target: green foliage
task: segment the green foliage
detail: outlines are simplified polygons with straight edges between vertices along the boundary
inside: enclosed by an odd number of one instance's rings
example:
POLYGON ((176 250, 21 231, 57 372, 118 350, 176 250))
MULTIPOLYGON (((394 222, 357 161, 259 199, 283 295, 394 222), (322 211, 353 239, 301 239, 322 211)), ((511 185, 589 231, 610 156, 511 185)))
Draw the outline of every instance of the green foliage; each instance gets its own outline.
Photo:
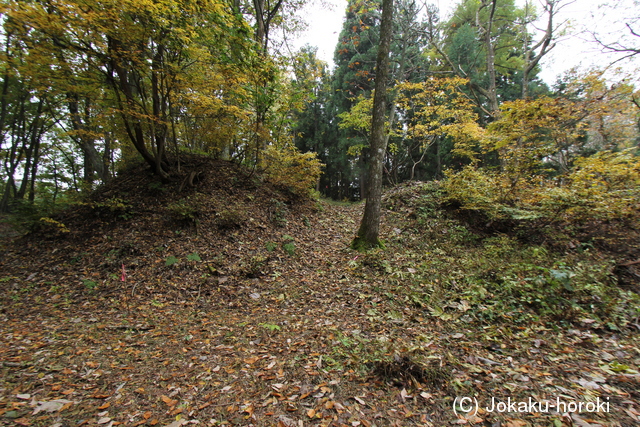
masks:
POLYGON ((296 250, 295 245, 293 242, 289 242, 287 243, 283 243, 282 247, 285 252, 290 256, 294 256, 296 250))
POLYGON ((197 195, 181 199, 168 205, 167 208, 174 220, 191 223, 195 223, 197 220, 202 208, 200 197, 197 195))
POLYGON ((283 250, 290 256, 294 256, 296 251, 295 243, 294 242, 294 238, 288 235, 284 235, 282 238, 283 240, 282 245, 281 245, 283 250))
MULTIPOLYGON (((559 187, 566 192, 561 198, 577 199, 581 202, 572 205, 567 211, 568 216, 584 219, 592 218, 612 220, 629 218, 637 220, 639 215, 638 204, 640 197, 640 157, 634 156, 632 150, 626 150, 618 153, 602 151, 590 157, 577 159, 574 163, 574 170, 567 176, 569 183, 566 187, 559 187)), ((542 202, 551 205, 558 203, 557 196, 558 191, 552 194, 546 193, 547 199, 542 202)))
POLYGON ((16 200, 12 202, 11 211, 7 216, 5 220, 14 228, 20 232, 31 232, 42 233, 49 238, 59 237, 69 231, 66 225, 54 219, 55 215, 68 206, 65 204, 54 204, 49 200, 39 199, 33 202, 22 200, 16 200))
POLYGON ((335 50, 334 57, 336 68, 332 85, 335 95, 335 102, 340 112, 349 110, 352 104, 351 99, 357 96, 361 92, 368 93, 374 88, 375 65, 380 29, 380 8, 381 2, 377 0, 351 0, 348 4, 342 30, 335 50))
POLYGON ((82 282, 83 284, 89 292, 92 292, 96 290, 98 286, 98 283, 92 280, 87 279, 83 279, 82 282))
POLYGON ((370 268, 374 271, 388 274, 393 272, 393 269, 383 249, 379 248, 378 249, 374 249, 362 254, 359 259, 362 265, 370 268))
POLYGON ((266 323, 259 323, 258 325, 263 328, 269 331, 270 332, 280 331, 281 329, 281 327, 280 326, 276 324, 270 323, 264 322, 266 323))
POLYGON ((303 154, 296 149, 291 147, 286 147, 281 149, 271 146, 264 152, 264 167, 267 178, 272 182, 277 185, 287 189, 296 195, 304 197, 311 197, 322 172, 321 171, 322 165, 318 159, 316 154, 310 152, 303 154))
POLYGON ((171 266, 179 262, 179 260, 177 257, 173 256, 170 256, 166 258, 165 262, 165 266, 171 266))
POLYGON ((55 237, 65 233, 69 233, 69 230, 66 225, 58 221, 48 217, 42 217, 34 226, 39 232, 51 237, 55 237))
MULTIPOLYGON (((521 7, 513 0, 505 0, 498 2, 481 0, 457 2, 454 12, 448 20, 441 25, 442 37, 434 41, 439 59, 446 61, 447 71, 468 79, 469 83, 467 87, 470 97, 485 114, 493 115, 498 105, 492 105, 496 101, 510 101, 521 97, 525 84, 529 94, 536 95, 548 91, 545 84, 536 76, 540 70, 538 66, 528 72, 526 82, 524 78, 524 68, 529 65, 531 57, 540 53, 540 44, 535 41, 538 35, 530 33, 530 26, 526 24, 536 21, 535 7, 521 7), (537 43, 536 50, 527 50, 537 43), (492 32, 486 37, 488 31, 492 32)), ((554 38, 560 30, 560 27, 554 27, 554 38)))
POLYGON ((359 252, 366 252, 370 250, 380 249, 384 249, 385 245, 383 241, 379 240, 373 245, 366 241, 363 237, 358 236, 353 239, 350 245, 351 249, 353 249, 359 252))
POLYGON ((198 253, 193 253, 186 256, 189 261, 195 261, 199 262, 202 261, 202 260, 198 253))
POLYGON ((265 248, 268 252, 272 252, 279 246, 274 242, 268 242, 266 243, 265 244, 265 248))
POLYGON ((449 137, 461 144, 479 140, 483 134, 483 130, 477 123, 477 115, 474 111, 472 103, 460 88, 468 81, 460 78, 436 78, 432 77, 425 81, 417 83, 408 82, 400 84, 395 88, 400 92, 397 101, 399 109, 411 118, 401 124, 402 129, 393 129, 399 135, 406 133, 408 137, 421 141, 422 147, 431 144, 435 138, 449 137))
POLYGON ((150 182, 148 185, 149 190, 154 193, 157 194, 163 194, 167 192, 167 188, 164 186, 162 182, 154 181, 155 182, 150 182))
MULTIPOLYGON (((344 129, 352 129, 362 133, 366 138, 369 135, 371 126, 371 118, 373 107, 373 95, 366 97, 360 95, 353 100, 354 104, 349 111, 346 111, 338 115, 340 119, 339 128, 344 129)), ((354 151, 350 152, 351 155, 357 155, 361 153, 361 149, 356 152, 354 151)))
POLYGON ((545 173, 550 166, 562 171, 567 171, 572 149, 581 143, 585 136, 586 123, 578 120, 583 113, 575 102, 561 98, 542 97, 532 100, 518 100, 504 103, 500 108, 500 118, 488 126, 486 137, 482 143, 485 152, 498 151, 503 165, 503 171, 514 182, 532 175, 545 173))
POLYGON ((262 275, 263 269, 266 265, 268 261, 268 257, 263 255, 255 255, 251 257, 250 256, 249 260, 242 264, 241 269, 241 273, 247 277, 252 278, 258 277, 262 275))
MULTIPOLYGON (((437 206, 438 185, 447 186, 447 182, 408 186, 395 191, 385 200, 385 206, 399 218, 407 218, 403 226, 406 231, 396 236, 388 243, 389 251, 383 256, 358 256, 351 267, 355 273, 383 275, 389 283, 384 286, 400 303, 422 308, 432 316, 451 322, 477 322, 491 324, 502 322, 524 324, 533 322, 551 325, 586 322, 601 328, 615 329, 627 327, 640 313, 637 305, 640 299, 637 294, 621 288, 612 274, 616 261, 586 247, 580 250, 559 252, 551 247, 519 241, 512 224, 509 228, 510 235, 478 233, 449 210, 443 210, 437 206)), ((490 210, 487 202, 476 195, 476 205, 481 212, 504 216, 508 213, 499 209, 490 210)), ((477 220, 478 214, 472 218, 485 227, 488 219, 477 220)))
MULTIPOLYGON (((397 170, 413 171, 409 177, 413 177, 415 166, 421 163, 432 146, 436 146, 435 154, 440 163, 446 154, 444 147, 450 147, 453 141, 456 145, 455 154, 461 157, 471 157, 474 148, 483 137, 484 131, 477 123, 477 115, 474 110, 473 104, 461 89, 468 81, 460 78, 431 78, 417 83, 405 82, 397 84, 394 89, 396 110, 401 119, 395 121, 392 128, 388 130, 391 136, 387 156, 397 170)), ((359 96, 350 110, 339 115, 341 121, 338 127, 352 130, 366 135, 370 132, 372 108, 372 97, 359 96)), ((368 147, 368 143, 356 139, 347 151, 350 156, 360 156, 368 147)))

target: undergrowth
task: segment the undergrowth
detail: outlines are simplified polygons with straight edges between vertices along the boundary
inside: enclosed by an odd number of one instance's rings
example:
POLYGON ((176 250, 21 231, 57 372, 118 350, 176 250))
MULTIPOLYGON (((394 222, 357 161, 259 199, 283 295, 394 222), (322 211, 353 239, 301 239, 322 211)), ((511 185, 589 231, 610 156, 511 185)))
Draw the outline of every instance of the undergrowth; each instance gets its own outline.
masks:
POLYGON ((386 286, 400 307, 407 304, 423 310, 425 314, 446 321, 469 323, 492 324, 499 322, 522 325, 534 322, 556 327, 582 323, 594 328, 618 330, 637 323, 640 312, 640 295, 620 288, 612 272, 615 266, 614 258, 585 245, 573 250, 560 251, 548 245, 530 243, 513 233, 477 231, 450 211, 440 206, 443 191, 437 183, 402 186, 386 195, 385 206, 394 229, 386 251, 369 251, 351 264, 352 269, 363 275, 384 275, 386 286))

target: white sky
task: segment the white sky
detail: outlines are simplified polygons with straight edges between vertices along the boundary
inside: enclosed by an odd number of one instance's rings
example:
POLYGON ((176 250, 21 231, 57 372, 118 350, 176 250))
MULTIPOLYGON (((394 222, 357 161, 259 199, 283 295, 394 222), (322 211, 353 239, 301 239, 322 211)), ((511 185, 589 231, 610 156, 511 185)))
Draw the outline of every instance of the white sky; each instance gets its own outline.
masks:
MULTIPOLYGON (((616 31, 627 33, 623 25, 617 21, 616 16, 597 6, 605 0, 576 0, 563 8, 558 16, 558 21, 570 20, 573 35, 564 37, 557 42, 557 46, 543 59, 541 77, 549 84, 553 84, 558 76, 570 69, 577 66, 584 69, 594 66, 606 67, 612 60, 601 53, 598 48, 583 31, 592 30, 609 34, 607 41, 611 40, 616 31)), ((326 62, 331 66, 333 62, 333 55, 342 25, 347 4, 347 0, 324 0, 324 3, 332 6, 332 10, 327 7, 320 6, 316 1, 311 2, 301 14, 308 23, 308 30, 302 33, 294 45, 299 47, 306 43, 318 47, 318 57, 326 62)), ((429 0, 439 6, 441 11, 448 12, 450 8, 459 2, 450 0, 429 0)), ((634 66, 638 68, 639 63, 637 59, 634 63, 621 62, 617 65, 630 71, 634 66)), ((614 0, 616 5, 633 5, 633 0, 614 0)), ((640 40, 636 40, 636 45, 640 45, 640 40)))

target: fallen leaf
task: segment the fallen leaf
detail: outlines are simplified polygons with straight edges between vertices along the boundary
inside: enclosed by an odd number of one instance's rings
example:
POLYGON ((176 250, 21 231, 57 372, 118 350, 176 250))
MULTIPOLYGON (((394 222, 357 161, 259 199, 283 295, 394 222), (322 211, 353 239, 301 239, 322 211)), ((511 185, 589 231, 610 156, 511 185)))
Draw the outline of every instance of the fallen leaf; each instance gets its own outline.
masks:
POLYGON ((162 401, 166 404, 171 407, 175 406, 178 402, 177 400, 174 400, 165 395, 162 395, 161 398, 162 401))
POLYGON ((572 412, 571 417, 572 421, 575 422, 576 426, 581 427, 602 427, 602 425, 600 424, 593 424, 589 423, 583 419, 578 415, 572 412))
POLYGON ((42 402, 37 402, 37 406, 32 414, 35 415, 41 412, 49 412, 49 413, 58 411, 62 409, 65 405, 73 402, 68 400, 62 399, 57 399, 52 401, 42 402))

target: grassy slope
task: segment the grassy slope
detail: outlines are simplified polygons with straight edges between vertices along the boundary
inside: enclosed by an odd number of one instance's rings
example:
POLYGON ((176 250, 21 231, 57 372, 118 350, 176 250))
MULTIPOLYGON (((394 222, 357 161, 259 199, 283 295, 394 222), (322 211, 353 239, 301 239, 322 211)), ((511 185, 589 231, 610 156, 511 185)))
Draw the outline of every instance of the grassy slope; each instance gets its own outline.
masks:
POLYGON ((411 184, 386 194, 384 228, 387 250, 362 254, 347 249, 361 214, 362 205, 299 202, 228 164, 199 160, 186 164, 183 170, 200 172, 193 188, 183 184, 187 172, 170 184, 158 184, 141 169, 131 171, 94 195, 93 206, 81 206, 59 218, 70 231, 62 234, 54 226, 5 247, 1 260, 0 422, 28 425, 167 425, 179 419, 204 425, 379 425, 443 426, 451 423, 514 426, 585 425, 630 426, 639 424, 640 392, 636 294, 620 290, 614 277, 612 256, 587 246, 565 251, 522 243, 509 233, 488 235, 473 231, 437 206, 437 188, 411 184), (492 397, 504 400, 546 399, 582 402, 608 398, 611 412, 591 414, 525 413, 486 413, 492 397), (480 401, 480 412, 465 418, 454 414, 454 399, 472 395, 480 401))

